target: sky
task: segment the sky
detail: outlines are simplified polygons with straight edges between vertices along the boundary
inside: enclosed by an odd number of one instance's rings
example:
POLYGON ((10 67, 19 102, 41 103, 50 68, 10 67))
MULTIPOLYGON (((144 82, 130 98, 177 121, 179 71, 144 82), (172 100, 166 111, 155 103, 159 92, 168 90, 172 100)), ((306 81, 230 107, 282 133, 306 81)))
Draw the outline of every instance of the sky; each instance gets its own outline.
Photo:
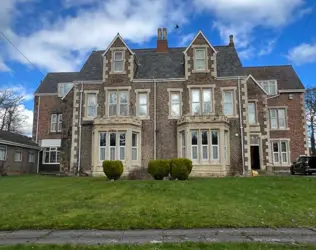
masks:
POLYGON ((130 48, 151 48, 156 46, 157 27, 166 27, 168 31, 168 39, 169 47, 187 46, 199 30, 203 31, 212 45, 227 45, 230 33, 234 35, 235 46, 244 66, 277 65, 292 64, 301 80, 306 87, 316 86, 316 1, 311 0, 171 0, 0 0, 0 30, 10 41, 9 43, 0 33, 0 89, 12 89, 24 95, 25 98, 20 108, 28 118, 23 129, 25 134, 31 135, 33 111, 33 93, 47 72, 57 72, 78 71, 85 61, 92 50, 105 49, 117 33, 121 35, 130 48), (180 25, 177 30, 174 25, 180 25), (25 55, 26 59, 18 51, 25 55))

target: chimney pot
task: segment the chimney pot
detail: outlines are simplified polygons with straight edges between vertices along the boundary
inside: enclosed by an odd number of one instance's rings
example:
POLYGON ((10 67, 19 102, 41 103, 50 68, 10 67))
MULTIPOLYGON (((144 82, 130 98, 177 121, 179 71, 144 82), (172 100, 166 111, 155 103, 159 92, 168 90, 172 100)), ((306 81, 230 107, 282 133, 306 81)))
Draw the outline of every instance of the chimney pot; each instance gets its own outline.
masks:
POLYGON ((167 40, 167 29, 165 28, 163 28, 163 40, 167 40))
POLYGON ((234 41, 232 33, 229 37, 229 41, 231 42, 229 42, 229 46, 234 47, 234 41))
POLYGON ((161 40, 162 38, 162 32, 161 28, 158 28, 158 38, 156 39, 161 40))

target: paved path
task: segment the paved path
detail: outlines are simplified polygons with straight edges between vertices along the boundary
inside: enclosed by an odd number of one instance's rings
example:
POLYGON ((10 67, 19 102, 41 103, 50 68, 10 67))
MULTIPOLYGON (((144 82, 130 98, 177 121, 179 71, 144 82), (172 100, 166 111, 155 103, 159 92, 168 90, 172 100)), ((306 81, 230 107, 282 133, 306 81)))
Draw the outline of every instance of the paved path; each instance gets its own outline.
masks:
POLYGON ((316 228, 303 228, 299 229, 295 228, 269 229, 255 228, 233 229, 201 229, 183 230, 179 229, 171 230, 143 230, 121 231, 89 230, 30 230, 8 231, 0 231, 0 245, 29 244, 87 244, 91 245, 108 244, 135 244, 175 242, 183 242, 187 241, 198 242, 271 242, 295 244, 305 243, 310 244, 316 244, 316 228))

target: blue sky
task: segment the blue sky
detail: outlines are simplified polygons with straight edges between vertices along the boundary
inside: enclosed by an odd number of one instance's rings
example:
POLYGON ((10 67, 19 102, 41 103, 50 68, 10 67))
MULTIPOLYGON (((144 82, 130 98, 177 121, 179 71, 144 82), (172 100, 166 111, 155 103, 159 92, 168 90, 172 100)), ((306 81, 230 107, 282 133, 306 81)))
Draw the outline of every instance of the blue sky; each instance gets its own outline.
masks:
POLYGON ((25 101, 21 109, 29 118, 26 124, 25 133, 29 133, 32 125, 33 93, 47 72, 68 71, 78 71, 91 51, 97 49, 105 49, 118 31, 131 48, 146 47, 155 47, 157 27, 167 27, 169 46, 187 46, 200 28, 214 46, 227 44, 229 34, 234 34, 235 44, 244 66, 261 65, 293 64, 296 71, 305 86, 309 87, 316 85, 316 28, 316 14, 315 1, 311 0, 200 0, 0 0, 0 29, 27 58, 35 65, 36 69, 19 54, 17 50, 0 35, 0 88, 11 88, 25 95, 25 101), (179 25, 180 29, 174 30, 175 24, 179 25))

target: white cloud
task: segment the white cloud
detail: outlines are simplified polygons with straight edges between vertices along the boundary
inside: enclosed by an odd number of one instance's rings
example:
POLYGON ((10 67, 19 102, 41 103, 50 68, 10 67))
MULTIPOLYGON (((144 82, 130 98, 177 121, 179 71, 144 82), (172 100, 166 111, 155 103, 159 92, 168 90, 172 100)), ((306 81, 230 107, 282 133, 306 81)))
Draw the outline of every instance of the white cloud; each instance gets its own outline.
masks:
POLYGON ((63 0, 63 5, 67 8, 80 6, 84 6, 93 4, 100 3, 101 0, 63 0))
POLYGON ((18 108, 18 109, 23 117, 25 118, 25 123, 24 121, 22 128, 21 126, 20 130, 24 135, 29 136, 31 137, 32 135, 33 117, 33 111, 28 109, 23 105, 20 105, 18 108))
POLYGON ((304 43, 300 45, 291 49, 288 54, 287 56, 288 60, 295 64, 299 65, 316 62, 316 43, 312 44, 311 44, 304 43))
POLYGON ((251 47, 243 49, 238 52, 239 57, 242 59, 248 60, 249 59, 253 58, 255 55, 255 48, 251 46, 251 47))
POLYGON ((184 35, 180 37, 179 47, 180 46, 188 46, 189 44, 193 39, 196 34, 194 33, 191 33, 184 35))
POLYGON ((0 60, 0 73, 1 71, 4 72, 10 72, 11 70, 5 63, 1 61, 1 57, 0 60))
POLYGON ((278 29, 283 27, 288 24, 296 18, 296 19, 310 12, 310 9, 304 8, 305 0, 266 0, 262 1, 252 0, 194 0, 196 7, 202 11, 209 11, 215 19, 213 26, 214 27, 219 30, 222 40, 228 43, 229 38, 229 34, 234 34, 235 38, 235 44, 237 47, 244 48, 248 47, 254 39, 253 30, 259 27, 271 29, 278 29))
POLYGON ((271 54, 272 51, 275 45, 276 41, 276 39, 275 39, 268 41, 266 45, 264 45, 264 47, 260 49, 259 53, 258 54, 259 56, 263 56, 266 55, 271 54))
MULTIPOLYGON (((28 35, 19 35, 12 31, 7 31, 6 35, 12 40, 31 62, 43 69, 50 71, 70 71, 77 70, 85 57, 87 52, 93 49, 105 49, 119 31, 123 38, 131 42, 140 44, 155 36, 157 27, 168 26, 173 27, 175 23, 181 24, 187 21, 184 12, 184 4, 181 3, 177 4, 167 0, 155 1, 157 0, 109 0, 87 8, 78 9, 75 16, 57 17, 55 22, 46 26, 42 29, 28 35)), ((10 58, 24 64, 29 64, 13 47, 9 47, 10 58)), ((89 0, 81 1, 81 3, 86 2, 89 0)), ((74 1, 68 1, 69 4, 74 1)))

